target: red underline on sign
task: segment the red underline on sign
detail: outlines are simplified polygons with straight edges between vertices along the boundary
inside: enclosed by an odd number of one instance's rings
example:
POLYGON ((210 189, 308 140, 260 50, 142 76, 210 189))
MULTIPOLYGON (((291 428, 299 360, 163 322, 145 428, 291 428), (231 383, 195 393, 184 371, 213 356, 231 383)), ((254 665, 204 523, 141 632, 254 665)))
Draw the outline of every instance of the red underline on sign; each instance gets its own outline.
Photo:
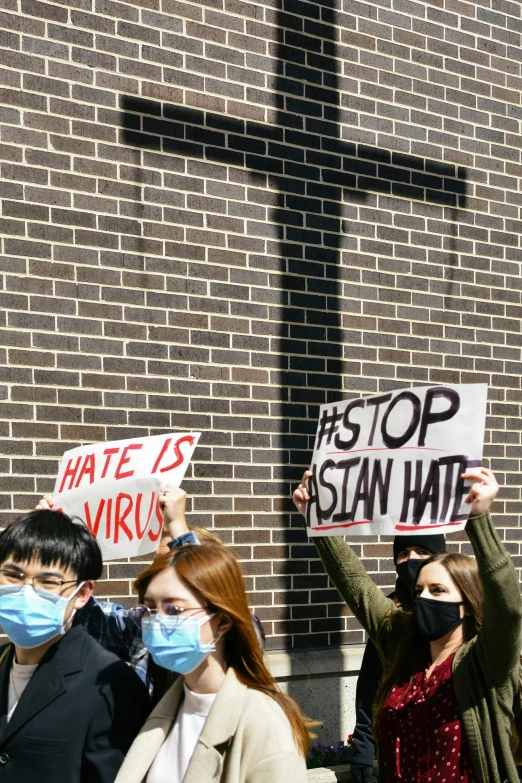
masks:
POLYGON ((370 520, 362 520, 353 522, 355 521, 340 524, 332 525, 323 525, 311 528, 312 531, 322 531, 331 529, 342 528, 346 528, 362 524, 370 524, 373 522, 370 520))
POLYGON ((356 453, 370 451, 392 451, 396 452, 400 450, 406 450, 410 449, 418 451, 423 450, 442 452, 447 453, 448 450, 439 449, 428 447, 409 446, 411 447, 400 447, 396 449, 392 449, 384 447, 370 447, 370 448, 354 450, 336 451, 324 452, 328 455, 356 453))
POLYGON ((411 525, 396 525, 395 530, 405 531, 409 531, 413 532, 418 530, 429 529, 436 529, 449 526, 454 526, 460 524, 463 520, 459 521, 452 521, 436 525, 413 526, 411 525))

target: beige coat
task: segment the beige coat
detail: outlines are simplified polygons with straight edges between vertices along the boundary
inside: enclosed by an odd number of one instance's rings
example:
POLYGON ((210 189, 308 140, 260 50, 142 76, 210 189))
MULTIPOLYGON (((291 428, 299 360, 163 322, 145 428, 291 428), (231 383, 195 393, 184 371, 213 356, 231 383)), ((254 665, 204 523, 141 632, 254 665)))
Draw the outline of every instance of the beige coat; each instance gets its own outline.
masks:
MULTIPOLYGON (((306 783, 307 776, 304 758, 300 756, 294 742, 290 725, 280 706, 270 697, 239 682, 234 671, 230 668, 217 695, 201 734, 184 779, 184 783, 306 783)), ((114 783, 143 783, 155 757, 166 738, 172 725, 183 695, 183 680, 180 676, 153 711, 129 751, 114 783)))

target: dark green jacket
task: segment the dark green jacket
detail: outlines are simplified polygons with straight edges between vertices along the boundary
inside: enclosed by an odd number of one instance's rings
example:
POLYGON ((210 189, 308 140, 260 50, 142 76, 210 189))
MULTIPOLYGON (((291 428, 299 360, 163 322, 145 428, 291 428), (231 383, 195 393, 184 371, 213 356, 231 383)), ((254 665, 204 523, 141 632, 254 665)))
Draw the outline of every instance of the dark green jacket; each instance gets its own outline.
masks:
MULTIPOLYGON (((458 649, 453 665, 453 679, 456 696, 478 783, 520 783, 510 748, 511 725, 513 718, 513 706, 519 690, 522 608, 519 584, 514 567, 493 526, 489 513, 469 520, 466 528, 478 563, 484 596, 484 614, 482 627, 476 636, 458 649)), ((341 537, 319 537, 313 539, 327 572, 341 595, 374 642, 383 618, 395 610, 393 602, 385 596, 368 575, 358 558, 341 537)), ((390 623, 390 634, 411 617, 408 612, 397 611, 397 623, 390 623)))

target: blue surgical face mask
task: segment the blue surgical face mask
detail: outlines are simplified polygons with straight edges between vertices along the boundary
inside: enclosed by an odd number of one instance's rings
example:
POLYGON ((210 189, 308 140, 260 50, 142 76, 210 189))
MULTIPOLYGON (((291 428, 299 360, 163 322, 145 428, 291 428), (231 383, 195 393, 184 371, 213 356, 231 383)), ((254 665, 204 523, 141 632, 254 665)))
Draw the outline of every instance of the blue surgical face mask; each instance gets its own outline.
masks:
POLYGON ((201 641, 201 626, 210 620, 217 613, 213 613, 202 619, 190 616, 186 617, 171 617, 164 615, 157 615, 142 619, 142 640, 155 663, 165 669, 181 674, 187 674, 195 670, 216 648, 217 637, 211 642, 204 645, 201 641))
POLYGON ((64 627, 64 618, 67 605, 82 587, 83 581, 70 596, 62 596, 42 590, 36 592, 31 585, 25 585, 20 589, 13 591, 12 585, 0 585, 0 624, 5 632, 16 646, 27 649, 35 648, 49 641, 59 635, 64 635, 72 622, 73 614, 64 627))

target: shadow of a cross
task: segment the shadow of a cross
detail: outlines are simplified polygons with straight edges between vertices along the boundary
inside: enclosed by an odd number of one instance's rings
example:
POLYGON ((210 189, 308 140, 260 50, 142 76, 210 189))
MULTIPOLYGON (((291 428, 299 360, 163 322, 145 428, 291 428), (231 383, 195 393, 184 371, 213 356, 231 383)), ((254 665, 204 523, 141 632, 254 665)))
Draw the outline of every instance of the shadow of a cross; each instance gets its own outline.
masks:
MULTIPOLYGON (((132 147, 248 170, 257 190, 265 196, 257 204, 271 209, 268 222, 253 202, 233 214, 245 218, 245 232, 254 241, 248 268, 269 270, 277 284, 273 299, 273 321, 265 333, 271 337, 271 348, 252 360, 254 365, 277 371, 272 384, 279 392, 271 399, 271 414, 279 429, 273 433, 272 478, 270 493, 286 496, 310 459, 318 405, 341 395, 343 389, 363 390, 360 377, 357 384, 346 377, 342 317, 348 303, 363 298, 341 255, 356 248, 347 221, 354 221, 354 204, 364 203, 372 193, 447 207, 450 224, 466 204, 466 171, 454 165, 361 141, 344 140, 356 116, 349 106, 354 97, 344 90, 334 1, 277 0, 276 74, 273 90, 263 89, 266 59, 247 52, 246 64, 250 74, 235 77, 244 79, 246 103, 270 105, 275 122, 264 122, 129 96, 121 96, 122 121, 121 142, 132 147), (262 78, 255 79, 256 66, 262 78)), ((300 521, 292 519, 293 528, 274 532, 272 541, 288 544, 290 555, 282 566, 288 605, 303 603, 303 589, 323 590, 323 601, 336 600, 325 591, 328 582, 322 571, 310 572, 308 562, 295 560, 312 556, 312 547, 306 547, 300 521)), ((294 613, 286 626, 295 646, 326 645, 344 640, 340 618, 317 614, 315 619, 300 622, 294 613)), ((393 137, 393 120, 374 115, 374 128, 381 126, 393 137)), ((170 77, 182 86, 184 75, 170 77)), ((280 507, 291 512, 289 502, 280 507)), ((271 432, 261 424, 258 431, 271 432)))

